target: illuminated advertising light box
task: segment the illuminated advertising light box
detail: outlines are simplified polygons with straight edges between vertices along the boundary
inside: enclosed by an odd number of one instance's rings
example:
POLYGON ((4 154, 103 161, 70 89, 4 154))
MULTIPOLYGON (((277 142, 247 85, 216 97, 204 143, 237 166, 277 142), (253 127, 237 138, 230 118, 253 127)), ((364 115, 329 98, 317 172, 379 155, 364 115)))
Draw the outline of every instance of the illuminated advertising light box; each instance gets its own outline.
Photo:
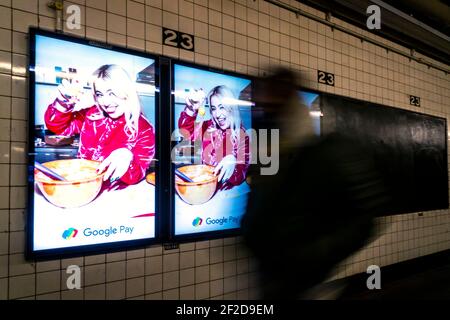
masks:
POLYGON ((32 29, 31 34, 30 51, 30 72, 29 209, 29 254, 35 256, 91 251, 116 247, 145 244, 156 238, 158 229, 157 218, 156 191, 154 180, 155 164, 158 153, 156 142, 158 130, 156 122, 158 97, 157 60, 143 53, 32 29))
POLYGON ((171 138, 177 142, 172 152, 173 166, 173 209, 172 230, 174 237, 179 239, 199 236, 231 234, 239 229, 242 216, 245 212, 250 189, 246 180, 251 158, 251 123, 252 93, 251 89, 252 81, 248 78, 230 74, 225 74, 178 63, 173 64, 173 124, 175 130, 171 138))

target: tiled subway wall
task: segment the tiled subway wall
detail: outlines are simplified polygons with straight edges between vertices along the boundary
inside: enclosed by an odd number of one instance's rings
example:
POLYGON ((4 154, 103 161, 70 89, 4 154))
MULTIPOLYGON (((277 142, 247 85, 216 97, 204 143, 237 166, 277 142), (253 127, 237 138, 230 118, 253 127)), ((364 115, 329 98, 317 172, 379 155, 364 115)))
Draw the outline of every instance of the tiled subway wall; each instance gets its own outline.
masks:
MULTIPOLYGON (((261 75, 273 66, 284 65, 303 72, 307 78, 306 85, 313 89, 448 118, 450 107, 450 75, 368 43, 314 21, 279 8, 262 0, 135 0, 74 0, 64 2, 66 7, 71 4, 80 5, 82 27, 75 34, 152 53, 161 54, 218 68, 253 75, 261 75), (196 35, 196 52, 191 52, 163 46, 161 42, 161 30, 162 26, 196 35), (336 74, 336 87, 317 84, 316 78, 318 68, 336 74), (421 96, 421 109, 409 105, 409 94, 421 96)), ((159 245, 143 249, 69 259, 42 262, 24 261, 25 240, 27 105, 27 32, 29 26, 37 26, 51 30, 55 28, 54 12, 47 7, 48 0, 0 0, 0 299, 258 299, 257 267, 238 237, 182 244, 179 249, 166 251, 159 245), (66 290, 66 267, 73 264, 82 266, 82 290, 66 290)), ((417 213, 386 217, 377 220, 381 236, 338 266, 329 279, 334 279, 365 271, 368 265, 375 264, 383 266, 450 248, 450 216, 447 209, 423 214, 417 213)), ((409 50, 333 18, 333 22, 409 53, 409 50)), ((325 19, 324 14, 294 1, 284 0, 288 4, 325 19)))

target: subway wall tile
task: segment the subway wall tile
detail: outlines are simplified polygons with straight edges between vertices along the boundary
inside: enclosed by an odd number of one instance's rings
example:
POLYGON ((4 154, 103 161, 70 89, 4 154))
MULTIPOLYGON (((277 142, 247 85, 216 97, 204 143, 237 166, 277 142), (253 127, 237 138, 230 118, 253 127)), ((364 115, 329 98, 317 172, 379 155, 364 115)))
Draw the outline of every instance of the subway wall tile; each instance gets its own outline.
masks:
MULTIPOLYGON (((11 76, 6 74, 0 74, 0 95, 6 96, 10 96, 11 94, 11 76)), ((1 140, 1 136, 0 138, 1 140)))
POLYGON ((86 265, 84 268, 84 282, 86 286, 88 286, 96 284, 100 284, 105 282, 106 274, 106 268, 105 264, 98 264, 94 265, 86 265))
POLYGON ((106 285, 105 284, 101 284, 97 285, 84 287, 84 299, 89 300, 105 300, 106 296, 106 285))
POLYGON ((172 12, 170 13, 178 14, 179 12, 179 2, 177 1, 163 1, 162 4, 162 9, 165 11, 172 12))
POLYGON ((182 300, 194 300, 195 298, 195 286, 193 285, 190 286, 180 287, 179 292, 179 298, 182 300))
POLYGON ((178 30, 179 25, 178 22, 178 15, 174 14, 169 12, 163 11, 162 19, 162 23, 163 27, 175 30, 178 30))
POLYGON ((144 51, 145 49, 146 44, 144 39, 140 39, 132 37, 127 37, 127 47, 133 49, 137 50, 144 51))
POLYGON ((209 286, 210 286, 208 282, 204 283, 196 284, 195 287, 195 299, 200 300, 207 299, 209 296, 210 298, 210 290, 209 286))
POLYGON ((163 272, 167 272, 177 270, 179 270, 180 266, 180 257, 179 253, 176 253, 172 254, 165 254, 163 257, 163 272))
POLYGON ((108 10, 107 9, 107 0, 86 0, 86 6, 89 7, 97 9, 104 11, 108 10))
POLYGON ((117 281, 113 282, 108 282, 106 285, 106 299, 109 300, 122 300, 126 298, 126 281, 117 281))
POLYGON ((157 43, 162 43, 162 28, 159 26, 151 24, 146 24, 145 29, 146 27, 145 35, 147 40, 157 43))
POLYGON ((10 228, 9 223, 9 210, 0 209, 0 232, 6 233, 9 232, 10 228))
POLYGON ((28 118, 28 100, 21 98, 11 98, 11 118, 17 120, 27 120, 28 118))
POLYGON ((0 7, 0 27, 3 28, 7 29, 11 29, 12 25, 11 20, 11 8, 5 7, 0 7))
POLYGON ((126 37, 125 35, 113 32, 107 32, 107 42, 110 44, 122 46, 126 46, 126 37))
POLYGON ((105 11, 92 8, 87 7, 89 8, 86 8, 86 26, 92 27, 98 29, 102 29, 102 30, 106 29, 107 25, 106 20, 107 22, 107 14, 105 11))
POLYGON ((127 274, 127 278, 142 277, 144 276, 145 272, 145 259, 143 258, 137 258, 139 259, 135 259, 127 260, 127 271, 126 269, 127 274))
POLYGON ((161 292, 163 287, 163 279, 162 274, 157 274, 155 275, 146 276, 145 279, 145 292, 146 294, 150 294, 154 293, 161 292))
MULTIPOLYGON (((26 33, 18 32, 12 32, 12 52, 22 54, 27 54, 28 44, 27 45, 28 36, 26 33)), ((1 39, 2 32, 0 30, 0 39, 1 39)), ((0 44, 1 44, 2 40, 0 40, 0 44)))
POLYGON ((179 29, 182 30, 183 33, 194 34, 194 20, 190 18, 180 16, 179 19, 179 29))
MULTIPOLYGON (((0 209, 8 209, 9 207, 9 195, 10 197, 9 191, 9 187, 0 187, 0 209)), ((8 234, 5 233, 4 235, 6 238, 7 239, 8 234)), ((0 252, 2 252, 1 247, 1 242, 0 245, 0 252)), ((7 249, 6 252, 4 253, 7 253, 7 249)))
POLYGON ((128 279, 126 281, 126 297, 128 298, 133 297, 137 297, 143 295, 144 295, 145 289, 145 284, 144 277, 138 277, 140 278, 136 278, 128 279))
POLYGON ((26 207, 26 202, 27 200, 26 195, 26 191, 27 193, 26 187, 17 187, 15 186, 10 188, 10 208, 13 209, 21 209, 26 207))
POLYGON ((179 279, 180 281, 179 271, 173 271, 171 272, 163 273, 163 289, 166 290, 175 288, 179 286, 179 279))
POLYGON ((124 35, 126 35, 126 30, 127 26, 126 21, 126 17, 119 15, 111 13, 107 13, 107 29, 108 31, 124 35))
POLYGON ((196 267, 195 270, 195 282, 198 283, 206 282, 210 280, 210 269, 209 265, 204 265, 206 266, 196 267))
POLYGON ((61 291, 61 299, 64 300, 83 300, 85 296, 84 295, 84 290, 82 289, 76 289, 72 290, 69 290, 61 291))
POLYGON ((141 39, 145 39, 145 24, 144 22, 131 19, 127 19, 127 34, 132 37, 141 39))
POLYGON ((11 30, 4 29, 0 29, 0 50, 10 51, 11 49, 11 30))
POLYGON ((179 14, 186 17, 190 18, 194 18, 194 4, 191 2, 187 0, 179 0, 179 14))
POLYGON ((177 288, 173 289, 163 291, 162 298, 162 300, 179 300, 180 298, 180 296, 179 289, 177 288))
POLYGON ((126 278, 126 261, 118 261, 116 262, 111 262, 106 264, 106 281, 109 282, 120 280, 122 280, 126 278))
POLYGON ((8 295, 9 299, 15 299, 33 296, 36 292, 35 284, 36 274, 30 274, 26 275, 9 277, 9 286, 8 284, 9 291, 8 295))
MULTIPOLYGON (((8 260, 9 258, 7 254, 5 255, 0 255, 0 279, 9 277, 8 276, 8 260)), ((7 289, 7 285, 6 288, 4 289, 7 289)))
MULTIPOLYGON (((25 143, 17 142, 11 142, 10 144, 11 148, 10 153, 11 163, 16 164, 25 164, 27 160, 26 149, 26 145, 25 143)), ((1 120, 0 123, 1 125, 1 120)))
POLYGON ((38 26, 38 18, 37 14, 33 14, 31 13, 18 10, 13 10, 12 13, 12 26, 14 31, 24 32, 28 32, 29 27, 34 27, 38 26))
POLYGON ((145 5, 134 1, 128 0, 127 1, 127 16, 130 18, 141 21, 145 21, 145 5))
POLYGON ((188 269, 184 269, 180 270, 180 287, 188 286, 194 284, 195 282, 195 268, 190 268, 188 269))
POLYGON ((61 293, 59 292, 55 292, 53 293, 41 294, 36 296, 36 300, 60 300, 61 298, 61 293))
POLYGON ((162 10, 158 9, 158 8, 146 6, 146 22, 149 23, 156 25, 162 25, 162 10))
POLYGON ((10 165, 8 164, 0 164, 0 186, 9 186, 10 184, 9 177, 10 169, 10 165))
POLYGON ((60 260, 51 260, 49 261, 38 261, 36 264, 36 271, 39 273, 49 271, 61 270, 61 265, 60 260))
POLYGON ((105 263, 106 257, 104 254, 100 254, 98 255, 94 255, 86 256, 84 260, 84 265, 88 265, 101 264, 105 263))
POLYGON ((12 65, 11 58, 11 54, 8 52, 4 51, 0 51, 0 73, 5 73, 10 74, 11 72, 12 65))
POLYGON ((56 271, 42 272, 36 274, 36 294, 40 294, 52 292, 58 292, 59 295, 60 285, 60 281, 61 279, 59 270, 56 271))
POLYGON ((11 98, 9 97, 4 96, 0 96, 0 119, 9 119, 11 116, 11 98))
POLYGON ((124 16, 126 15, 127 7, 127 1, 121 0, 107 0, 107 11, 115 14, 124 16))
MULTIPOLYGON (((13 186, 26 186, 27 182, 27 166, 25 165, 14 164, 10 166, 10 185, 13 186)), ((1 169, 1 164, 0 167, 1 169)))
POLYGON ((10 254, 9 257, 9 276, 16 276, 29 274, 33 274, 35 272, 36 264, 25 260, 25 258, 23 254, 10 254))

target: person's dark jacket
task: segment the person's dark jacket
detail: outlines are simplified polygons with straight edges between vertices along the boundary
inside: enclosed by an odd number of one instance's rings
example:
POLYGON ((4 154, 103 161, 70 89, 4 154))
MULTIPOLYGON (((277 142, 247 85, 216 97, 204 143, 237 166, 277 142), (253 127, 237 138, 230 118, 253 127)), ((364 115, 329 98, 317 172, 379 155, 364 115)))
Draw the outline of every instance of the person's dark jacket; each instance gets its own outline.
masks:
POLYGON ((387 193, 369 152, 355 142, 334 134, 332 134, 295 149, 280 154, 280 168, 278 174, 270 176, 260 176, 258 167, 252 169, 252 189, 247 212, 242 221, 242 227, 244 238, 249 248, 259 261, 262 274, 262 284, 265 298, 294 299, 306 290, 323 281, 335 265, 362 247, 374 233, 374 217, 382 212, 388 200, 387 193))

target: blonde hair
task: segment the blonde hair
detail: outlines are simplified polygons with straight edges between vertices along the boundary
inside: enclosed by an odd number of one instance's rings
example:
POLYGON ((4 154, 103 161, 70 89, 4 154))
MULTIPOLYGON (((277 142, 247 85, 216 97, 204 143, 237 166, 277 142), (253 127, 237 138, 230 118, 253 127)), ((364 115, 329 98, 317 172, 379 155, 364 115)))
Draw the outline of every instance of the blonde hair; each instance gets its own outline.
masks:
POLYGON ((93 74, 94 78, 93 88, 94 92, 94 97, 96 97, 95 92, 95 82, 99 79, 106 81, 114 82, 114 89, 119 91, 117 96, 126 99, 127 107, 124 111, 125 121, 126 121, 125 128, 125 132, 130 139, 135 139, 138 132, 138 128, 139 118, 141 114, 141 106, 137 92, 133 82, 127 72, 120 66, 112 64, 100 66, 93 74))
POLYGON ((212 117, 211 101, 211 97, 216 96, 227 99, 229 100, 222 103, 222 104, 227 111, 228 111, 231 116, 230 123, 232 142, 237 145, 239 145, 240 139, 241 119, 240 115, 239 106, 233 94, 229 88, 223 85, 214 87, 209 93, 208 96, 209 110, 212 117))

